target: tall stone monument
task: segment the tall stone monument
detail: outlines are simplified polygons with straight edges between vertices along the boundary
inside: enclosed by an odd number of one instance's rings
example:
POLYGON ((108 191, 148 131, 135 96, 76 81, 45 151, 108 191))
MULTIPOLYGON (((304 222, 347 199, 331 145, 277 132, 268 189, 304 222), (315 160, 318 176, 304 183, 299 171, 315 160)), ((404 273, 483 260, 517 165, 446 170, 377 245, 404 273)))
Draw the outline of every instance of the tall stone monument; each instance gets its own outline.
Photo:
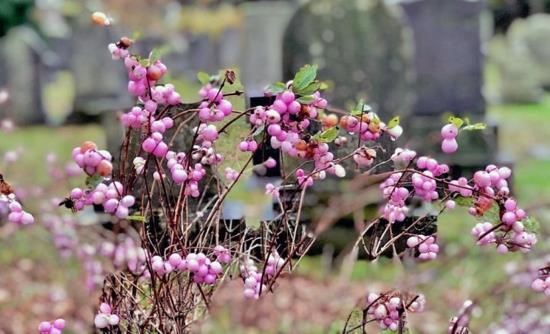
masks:
MULTIPOLYGON (((485 6, 485 1, 465 0, 408 0, 400 2, 414 37, 414 69, 416 81, 414 85, 414 91, 416 95, 409 132, 410 144, 422 153, 441 154, 439 130, 447 114, 470 118, 474 122, 486 122, 485 112, 486 104, 482 93, 484 57, 482 51, 482 44, 480 20, 485 6)), ((444 157, 444 161, 466 170, 480 167, 496 159, 497 144, 496 137, 496 127, 491 125, 486 131, 463 132, 459 137, 459 151, 455 154, 444 157)))

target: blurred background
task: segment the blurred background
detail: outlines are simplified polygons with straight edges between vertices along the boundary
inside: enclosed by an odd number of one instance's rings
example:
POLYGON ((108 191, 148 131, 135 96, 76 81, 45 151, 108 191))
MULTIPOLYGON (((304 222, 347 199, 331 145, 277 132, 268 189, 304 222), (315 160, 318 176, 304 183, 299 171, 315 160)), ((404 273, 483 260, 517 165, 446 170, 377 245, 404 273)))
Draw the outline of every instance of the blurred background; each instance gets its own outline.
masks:
MULTIPOLYGON (((495 250, 475 247, 470 231, 475 222, 462 209, 440 218, 438 226, 442 255, 433 263, 402 263, 388 258, 372 263, 361 260, 352 269, 340 264, 338 256, 355 241, 351 228, 338 224, 324 235, 314 255, 303 260, 296 279, 281 285, 281 296, 264 302, 272 308, 249 308, 236 298, 221 294, 218 311, 200 327, 200 332, 301 333, 334 333, 341 329, 345 318, 366 291, 380 291, 395 287, 427 294, 427 311, 409 318, 415 333, 443 333, 450 317, 457 313, 467 298, 476 302, 472 320, 473 333, 550 333, 549 300, 529 290, 531 273, 547 260, 550 212, 550 129, 550 0, 316 0, 312 1, 132 0, 0 0, 0 170, 16 188, 19 196, 38 214, 43 200, 64 197, 70 186, 52 181, 57 168, 69 167, 71 149, 87 139, 117 151, 122 133, 117 118, 134 104, 126 89, 127 79, 123 64, 111 60, 107 45, 125 35, 137 40, 132 50, 145 56, 154 48, 163 50, 163 60, 169 70, 169 78, 186 101, 197 101, 200 85, 196 77, 198 70, 216 74, 220 69, 236 69, 247 95, 232 102, 242 109, 250 97, 259 96, 267 83, 292 78, 292 74, 305 63, 319 64, 319 79, 329 81, 328 103, 342 109, 364 97, 384 119, 396 114, 402 116, 406 134, 401 144, 438 157, 438 129, 450 113, 489 123, 486 131, 461 136, 458 154, 440 159, 467 173, 493 162, 514 167, 514 192, 524 207, 540 221, 539 243, 533 253, 497 255, 495 250), (109 28, 92 25, 89 14, 103 10, 114 22, 109 28), (229 302, 237 307, 224 308, 229 302)), ((69 333, 88 333, 99 291, 89 292, 83 286, 84 276, 79 254, 60 254, 51 229, 39 223, 34 226, 20 229, 4 222, 0 223, 0 333, 33 333, 39 321, 63 316, 69 323, 69 333)), ((253 198, 236 198, 249 204, 254 205, 253 198)))

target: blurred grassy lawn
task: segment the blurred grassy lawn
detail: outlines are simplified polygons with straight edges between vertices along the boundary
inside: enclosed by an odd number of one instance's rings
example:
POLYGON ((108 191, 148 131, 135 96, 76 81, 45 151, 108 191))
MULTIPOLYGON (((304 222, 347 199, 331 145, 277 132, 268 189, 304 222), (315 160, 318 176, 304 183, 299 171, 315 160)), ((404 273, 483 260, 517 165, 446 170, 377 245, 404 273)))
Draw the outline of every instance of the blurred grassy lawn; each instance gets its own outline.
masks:
MULTIPOLYGON (((474 246, 469 232, 474 222, 464 211, 457 211, 440 218, 439 231, 444 254, 440 261, 412 266, 407 271, 421 277, 422 283, 412 289, 426 293, 428 300, 428 310, 422 319, 429 319, 439 326, 447 322, 449 317, 460 307, 463 300, 487 291, 495 282, 502 281, 506 276, 503 270, 504 263, 523 255, 495 256, 494 249, 482 249, 474 246)), ((514 173, 516 193, 524 207, 550 197, 550 159, 534 159, 530 153, 535 144, 550 145, 550 132, 547 128, 550 117, 550 95, 539 105, 498 105, 489 107, 489 115, 495 118, 500 126, 500 146, 503 151, 510 153, 516 157, 514 173)), ((55 128, 35 127, 24 128, 3 136, 0 142, 0 154, 21 146, 24 150, 20 162, 2 171, 19 185, 47 184, 48 180, 44 169, 46 153, 57 153, 61 161, 69 161, 71 149, 85 140, 95 140, 101 147, 105 141, 102 129, 97 126, 68 126, 55 128)), ((66 262, 56 256, 49 236, 40 229, 29 229, 24 233, 18 233, 0 243, 0 270, 4 271, 21 258, 43 262, 60 274, 54 276, 62 285, 77 277, 77 261, 66 262), (69 268, 67 275, 62 273, 69 268)), ((354 280, 369 285, 390 287, 394 285, 408 288, 402 265, 386 260, 374 263, 358 262, 351 275, 354 280)), ((222 149, 231 159, 241 160, 234 152, 237 143, 247 130, 246 125, 242 125, 229 135, 231 139, 222 149)), ((302 262, 299 271, 312 276, 324 276, 320 257, 310 257, 302 262)), ((486 319, 493 320, 497 311, 489 302, 483 302, 483 317, 475 319, 473 323, 484 329, 486 319)), ((176 82, 180 91, 195 92, 198 86, 185 82, 176 82)), ((233 103, 240 110, 244 109, 242 99, 234 99, 233 103)), ((191 100, 194 96, 183 97, 191 100)), ((413 326, 415 316, 411 318, 413 326)))

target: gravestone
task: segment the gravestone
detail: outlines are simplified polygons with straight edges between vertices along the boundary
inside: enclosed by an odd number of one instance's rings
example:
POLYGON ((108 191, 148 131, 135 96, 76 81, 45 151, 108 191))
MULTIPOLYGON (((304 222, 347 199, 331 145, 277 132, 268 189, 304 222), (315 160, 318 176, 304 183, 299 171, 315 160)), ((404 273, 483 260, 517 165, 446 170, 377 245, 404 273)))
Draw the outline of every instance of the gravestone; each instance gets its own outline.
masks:
POLYGON ((246 94, 250 97, 256 97, 263 96, 264 88, 268 85, 274 82, 283 80, 288 77, 283 70, 283 58, 281 51, 283 48, 283 37, 285 28, 288 23, 293 11, 293 6, 287 2, 279 1, 255 1, 244 3, 241 7, 244 18, 244 29, 241 71, 242 69, 242 82, 247 91, 246 94))
MULTIPOLYGON (((484 8, 484 1, 456 0, 409 0, 401 1, 409 26, 413 29, 414 41, 414 68, 416 80, 414 87, 417 99, 414 105, 409 131, 410 145, 422 153, 441 154, 439 129, 445 120, 445 114, 452 114, 463 117, 468 116, 473 122, 485 122, 485 100, 482 94, 484 58, 482 52, 480 18, 484 8)), ((455 171, 475 169, 495 160, 497 148, 496 127, 491 126, 485 131, 464 132, 458 137, 459 149, 457 153, 445 157, 444 161, 457 167, 455 171)))
POLYGON ((41 66, 42 56, 46 49, 45 45, 36 32, 32 28, 25 26, 20 26, 10 30, 10 31, 0 42, 0 57, 3 61, 4 69, 0 83, 5 84, 10 96, 9 101, 0 108, 0 118, 8 117, 19 125, 38 124, 46 122, 46 117, 42 101, 42 87, 41 66))
POLYGON ((413 31, 414 39, 414 67, 416 75, 416 81, 414 87, 417 97, 414 107, 414 115, 438 115, 445 110, 449 111, 456 115, 462 115, 483 114, 485 110, 485 101, 482 95, 483 65, 484 60, 481 50, 480 17, 484 4, 480 1, 448 0, 420 0, 418 1, 407 1, 402 4, 409 24, 413 31))
POLYGON ((206 71, 208 73, 213 73, 219 70, 216 52, 216 47, 214 42, 211 37, 205 34, 198 34, 190 37, 189 44, 189 54, 192 68, 194 69, 206 71))
POLYGON ((74 111, 69 117, 68 122, 80 122, 88 120, 98 121, 102 113, 127 108, 132 105, 132 100, 127 91, 127 75, 124 67, 120 66, 120 62, 112 60, 107 47, 109 43, 116 42, 122 34, 102 27, 93 26, 87 19, 85 22, 79 22, 74 29, 72 38, 73 42, 73 53, 71 67, 74 76, 75 92, 74 111))
POLYGON ((242 33, 239 29, 235 28, 228 28, 222 32, 222 34, 218 42, 218 46, 219 66, 222 68, 229 68, 233 67, 239 63, 241 48, 241 41, 242 33))
POLYGON ((412 53, 410 35, 403 21, 400 9, 396 6, 386 4, 384 0, 321 0, 310 2, 297 11, 290 22, 285 34, 283 49, 284 78, 290 78, 302 66, 307 63, 313 63, 319 66, 319 78, 332 81, 335 87, 326 94, 328 100, 333 106, 344 107, 350 103, 356 103, 359 98, 366 98, 368 102, 383 119, 396 115, 406 116, 410 113, 413 96, 411 92, 412 75, 411 69, 412 53))
MULTIPOLYGON (((414 99, 411 87, 413 81, 412 62, 412 36, 406 25, 401 9, 382 0, 320 0, 310 2, 298 9, 291 20, 286 30, 283 47, 283 72, 285 78, 292 78, 298 69, 305 64, 310 63, 318 65, 318 78, 332 83, 331 88, 323 93, 332 107, 349 110, 350 103, 355 105, 362 97, 385 122, 394 116, 400 115, 405 127, 414 99)), ((385 152, 380 151, 375 163, 387 160, 393 152, 394 144, 384 137, 381 144, 388 148, 385 152)), ((338 148, 339 155, 349 155, 357 146, 357 136, 349 136, 350 144, 338 148)), ((353 161, 343 163, 348 170, 354 170, 355 165, 353 161)))

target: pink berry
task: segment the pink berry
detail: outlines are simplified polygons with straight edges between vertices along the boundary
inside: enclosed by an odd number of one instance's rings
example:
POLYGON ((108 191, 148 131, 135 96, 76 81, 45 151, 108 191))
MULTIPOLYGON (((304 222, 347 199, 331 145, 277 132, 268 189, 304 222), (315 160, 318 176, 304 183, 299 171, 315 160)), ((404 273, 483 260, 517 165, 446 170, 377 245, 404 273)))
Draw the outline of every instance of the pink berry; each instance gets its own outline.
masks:
POLYGON ((455 139, 458 134, 458 128, 453 124, 446 124, 441 130, 441 135, 443 139, 455 139))
POLYGON ((456 152, 458 148, 458 144, 456 140, 453 138, 451 139, 444 139, 442 142, 441 148, 444 153, 449 154, 456 152))
POLYGON ((539 279, 534 280, 531 285, 531 288, 536 291, 544 291, 546 287, 546 285, 544 281, 542 279, 538 278, 539 279))
POLYGON ((450 210, 454 209, 456 206, 456 202, 452 200, 447 200, 445 203, 445 207, 450 210))
POLYGON ((64 319, 56 319, 53 324, 54 327, 61 330, 62 329, 64 329, 66 323, 64 319))
POLYGON ((154 150, 157 144, 157 143, 154 139, 149 137, 150 138, 145 139, 143 143, 142 142, 142 147, 145 152, 150 153, 154 150))

